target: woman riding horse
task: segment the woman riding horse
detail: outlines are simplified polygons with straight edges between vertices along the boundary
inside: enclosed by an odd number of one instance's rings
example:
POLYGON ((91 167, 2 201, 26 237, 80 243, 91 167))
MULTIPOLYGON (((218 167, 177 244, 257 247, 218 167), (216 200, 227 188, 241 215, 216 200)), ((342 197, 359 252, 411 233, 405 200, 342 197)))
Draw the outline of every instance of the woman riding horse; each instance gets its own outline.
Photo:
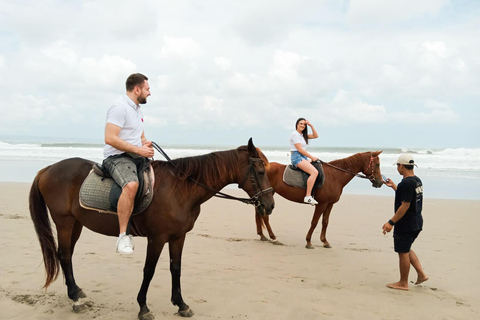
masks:
MULTIPOLYGON (((320 238, 325 248, 330 248, 330 244, 326 238, 326 231, 328 226, 330 214, 334 204, 338 202, 345 186, 355 177, 367 178, 375 188, 380 188, 383 184, 383 180, 380 169, 380 162, 379 155, 383 151, 369 152, 358 153, 349 157, 329 162, 322 162, 325 179, 322 188, 315 190, 315 198, 318 202, 315 208, 310 227, 306 237, 306 248, 313 249, 311 241, 312 235, 322 215, 322 227, 320 238)), ((289 200, 294 202, 303 203, 304 189, 288 185, 283 181, 283 177, 286 166, 272 161, 267 169, 267 173, 270 184, 276 193, 289 200)), ((270 237, 275 243, 279 243, 276 238, 269 223, 269 216, 262 216, 260 212, 256 211, 256 219, 257 233, 262 241, 268 240, 263 234, 262 229, 264 225, 267 229, 270 237)))

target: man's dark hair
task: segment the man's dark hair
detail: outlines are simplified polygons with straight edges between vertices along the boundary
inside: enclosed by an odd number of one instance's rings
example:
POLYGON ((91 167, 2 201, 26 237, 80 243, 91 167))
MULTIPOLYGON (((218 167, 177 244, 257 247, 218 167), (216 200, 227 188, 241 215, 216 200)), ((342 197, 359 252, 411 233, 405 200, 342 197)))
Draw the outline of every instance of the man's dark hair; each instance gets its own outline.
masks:
POLYGON ((414 169, 414 165, 405 165, 404 163, 404 167, 408 170, 413 170, 414 169))
POLYGON ((126 81, 126 89, 128 92, 132 91, 135 87, 136 86, 142 87, 145 81, 149 79, 144 75, 139 73, 134 73, 129 76, 126 81))

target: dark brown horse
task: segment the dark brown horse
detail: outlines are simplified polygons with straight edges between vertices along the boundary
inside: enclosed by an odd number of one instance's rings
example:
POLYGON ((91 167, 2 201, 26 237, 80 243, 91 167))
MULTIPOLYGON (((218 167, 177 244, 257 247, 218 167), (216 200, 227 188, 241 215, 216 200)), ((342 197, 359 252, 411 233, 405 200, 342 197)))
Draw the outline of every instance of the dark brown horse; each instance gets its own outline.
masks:
MULTIPOLYGON (((310 228, 306 237, 306 248, 313 249, 311 238, 320 218, 323 213, 322 224, 322 229, 320 237, 324 247, 330 248, 330 245, 326 238, 326 231, 328 224, 330 214, 334 204, 339 201, 341 195, 344 187, 356 176, 361 172, 371 181, 373 187, 379 188, 383 185, 383 181, 380 169, 380 162, 379 155, 382 151, 370 152, 358 153, 352 156, 342 159, 336 160, 323 164, 323 168, 325 176, 325 181, 323 187, 314 191, 314 198, 320 203, 314 207, 315 209, 310 228)), ((302 203, 305 195, 305 189, 290 186, 283 182, 283 174, 286 166, 275 162, 271 162, 267 172, 271 187, 279 194, 283 197, 291 201, 302 203)), ((256 210, 256 217, 257 233, 263 241, 269 240, 263 234, 262 226, 266 227, 270 237, 275 243, 279 243, 275 236, 269 223, 269 217, 262 215, 260 211, 256 210)))
MULTIPOLYGON (((257 203, 259 211, 270 214, 274 206, 273 195, 265 171, 268 161, 264 155, 255 147, 250 139, 248 145, 233 150, 217 152, 204 155, 173 160, 172 163, 155 160, 152 164, 155 176, 154 197, 151 204, 143 213, 133 216, 131 223, 131 233, 135 236, 147 237, 148 242, 143 281, 137 298, 140 308, 139 319, 154 319, 146 304, 147 291, 164 244, 169 242, 170 268, 172 280, 171 302, 179 308, 179 314, 183 316, 192 316, 193 312, 183 300, 180 285, 181 259, 186 233, 192 229, 200 211, 200 205, 228 184, 237 183, 257 203)), ((74 248, 84 226, 95 232, 110 236, 119 236, 118 216, 84 209, 79 206, 79 188, 92 167, 92 162, 84 159, 73 158, 58 162, 39 171, 32 185, 30 193, 30 211, 41 247, 46 271, 46 288, 58 277, 60 263, 64 274, 69 298, 76 302, 75 306, 82 308, 81 299, 87 296, 77 285, 73 276, 72 257, 74 248), (54 239, 48 215, 47 206, 57 230, 58 250, 54 239)), ((115 254, 112 241, 112 255, 115 254)))

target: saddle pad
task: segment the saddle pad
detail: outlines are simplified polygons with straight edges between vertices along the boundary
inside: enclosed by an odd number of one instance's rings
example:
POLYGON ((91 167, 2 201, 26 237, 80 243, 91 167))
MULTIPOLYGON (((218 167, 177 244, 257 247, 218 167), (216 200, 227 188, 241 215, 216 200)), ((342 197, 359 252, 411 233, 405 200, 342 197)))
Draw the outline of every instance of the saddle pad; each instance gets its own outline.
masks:
MULTIPOLYGON (((113 179, 109 178, 105 178, 98 175, 92 169, 80 188, 80 193, 79 198, 80 206, 86 209, 93 210, 103 213, 117 214, 116 208, 112 206, 109 199, 110 191, 115 183, 113 179)), ((150 170, 146 170, 144 173, 144 183, 143 194, 139 200, 135 202, 132 215, 135 215, 144 211, 150 204, 153 198, 153 192, 152 179, 149 172, 154 172, 150 166, 150 170)))
MULTIPOLYGON (((309 176, 301 170, 292 169, 292 165, 287 165, 284 171, 283 177, 283 181, 287 184, 291 186, 306 189, 306 179, 304 179, 304 175, 309 176)), ((325 178, 323 172, 323 166, 319 163, 317 168, 319 173, 313 189, 317 189, 322 187, 324 183, 325 178)))

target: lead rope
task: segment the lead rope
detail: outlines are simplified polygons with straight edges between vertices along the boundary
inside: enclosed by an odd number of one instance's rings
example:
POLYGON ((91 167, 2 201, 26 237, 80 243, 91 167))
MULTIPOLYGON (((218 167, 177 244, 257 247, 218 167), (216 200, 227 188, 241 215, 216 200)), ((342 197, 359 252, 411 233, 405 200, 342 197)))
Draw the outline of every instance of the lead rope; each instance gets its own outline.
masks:
MULTIPOLYGON (((350 174, 356 177, 362 178, 365 179, 369 179, 370 181, 370 178, 363 174, 355 173, 354 173, 350 171, 333 165, 323 161, 319 159, 319 160, 322 165, 324 164, 333 168, 337 169, 337 170, 345 172, 350 174)), ((372 158, 371 159, 372 161, 372 158)), ((373 170, 372 171, 373 173, 373 170)))
MULTIPOLYGON (((252 197, 248 199, 246 198, 240 198, 223 193, 215 190, 211 188, 196 180, 190 176, 188 176, 188 179, 197 184, 210 191, 215 192, 214 196, 220 198, 240 201, 246 204, 251 204, 257 207, 259 204, 258 198, 263 192, 261 191, 257 193, 252 197)), ((152 146, 166 159, 168 163, 175 167, 177 167, 163 149, 159 145, 152 141, 152 146)), ((186 173, 182 171, 182 173, 186 173)))

